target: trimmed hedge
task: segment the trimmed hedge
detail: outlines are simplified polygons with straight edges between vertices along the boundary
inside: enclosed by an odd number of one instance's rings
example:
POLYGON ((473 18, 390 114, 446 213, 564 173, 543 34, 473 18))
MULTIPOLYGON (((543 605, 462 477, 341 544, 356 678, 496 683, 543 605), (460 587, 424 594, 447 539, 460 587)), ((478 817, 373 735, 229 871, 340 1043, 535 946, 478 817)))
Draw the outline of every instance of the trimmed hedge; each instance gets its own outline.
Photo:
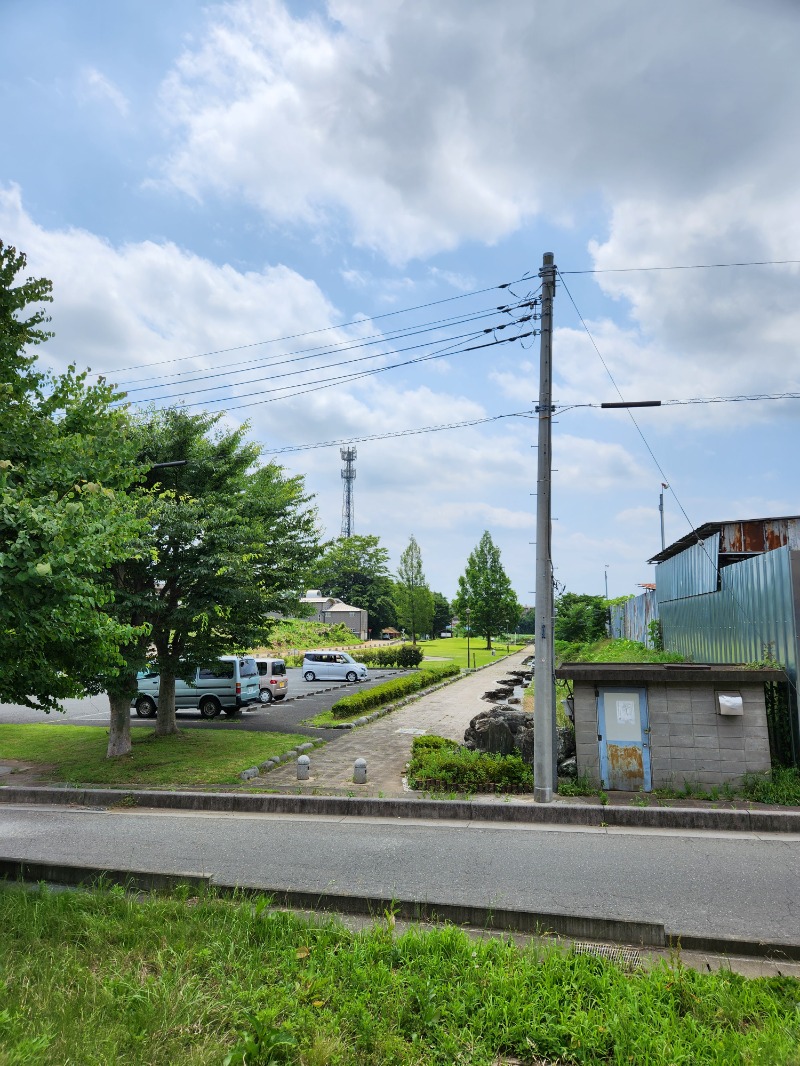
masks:
POLYGON ((395 668, 410 668, 419 666, 423 658, 423 651, 419 646, 411 644, 403 644, 384 647, 373 647, 361 649, 353 654, 353 658, 366 665, 374 667, 395 668))
POLYGON ((349 718, 358 716, 377 707, 393 702, 450 676, 456 676, 461 672, 460 667, 455 664, 442 664, 433 669, 424 668, 412 674, 383 683, 372 688, 343 697, 333 704, 331 711, 334 718, 349 718))
POLYGON ((410 786, 415 789, 452 789, 462 792, 494 792, 507 793, 530 792, 533 788, 533 771, 518 754, 502 755, 472 751, 444 738, 432 736, 414 738, 408 776, 410 786))

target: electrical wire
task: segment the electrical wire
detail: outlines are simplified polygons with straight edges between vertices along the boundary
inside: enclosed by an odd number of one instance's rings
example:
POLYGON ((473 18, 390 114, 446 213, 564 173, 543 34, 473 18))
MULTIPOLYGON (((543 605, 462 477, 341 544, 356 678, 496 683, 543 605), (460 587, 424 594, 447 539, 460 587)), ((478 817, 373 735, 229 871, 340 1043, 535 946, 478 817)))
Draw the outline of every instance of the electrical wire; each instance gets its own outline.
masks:
MULTIPOLYGON (((265 362, 254 360, 247 364, 234 364, 222 370, 210 370, 179 382, 172 380, 162 384, 151 384, 136 388, 125 388, 126 395, 171 387, 179 384, 183 386, 197 382, 225 377, 230 378, 231 370, 238 365, 247 365, 249 372, 321 358, 325 355, 337 354, 374 345, 388 345, 399 339, 406 339, 442 329, 442 322, 448 322, 451 327, 484 320, 499 313, 509 313, 535 305, 535 299, 521 303, 497 307, 465 316, 459 316, 416 329, 408 329, 336 346, 328 345, 287 354, 283 357, 265 362)), ((502 323, 496 326, 447 338, 455 340, 465 337, 507 328, 510 323, 502 323)), ((327 369, 358 360, 344 360, 296 372, 305 374, 311 370, 327 369)), ((535 316, 531 314, 512 320, 517 323, 532 320, 535 316)), ((235 384, 247 384, 267 379, 258 378, 239 381, 235 384)), ((369 359, 383 357, 388 353, 380 352, 362 358, 369 359)), ((405 351, 425 345, 421 344, 398 350, 405 351)), ((125 382, 116 382, 117 387, 127 386, 125 382)), ((269 381, 278 376, 286 376, 269 374, 269 381)), ((178 396, 188 395, 184 388, 178 396)), ((174 375, 163 375, 171 380, 174 375)), ((207 390, 190 390, 196 393, 207 390)))
POLYGON ((643 266, 633 267, 584 269, 557 271, 563 275, 596 274, 659 271, 695 270, 780 265, 800 265, 800 260, 788 259, 788 260, 754 261, 701 264, 643 266))
POLYGON ((510 287, 533 279, 533 274, 527 272, 514 281, 502 283, 405 308, 370 316, 364 315, 346 322, 316 329, 247 343, 176 358, 134 365, 114 371, 100 371, 91 376, 106 376, 110 373, 125 373, 135 370, 170 364, 243 350, 264 345, 284 342, 365 323, 378 321, 390 317, 421 310, 492 291, 510 289, 510 287))
POLYGON ((354 443, 382 440, 400 437, 426 434, 496 422, 508 418, 520 417, 532 419, 536 417, 530 412, 521 411, 457 422, 375 434, 348 437, 310 444, 288 446, 271 451, 270 455, 275 455, 327 448, 354 443))

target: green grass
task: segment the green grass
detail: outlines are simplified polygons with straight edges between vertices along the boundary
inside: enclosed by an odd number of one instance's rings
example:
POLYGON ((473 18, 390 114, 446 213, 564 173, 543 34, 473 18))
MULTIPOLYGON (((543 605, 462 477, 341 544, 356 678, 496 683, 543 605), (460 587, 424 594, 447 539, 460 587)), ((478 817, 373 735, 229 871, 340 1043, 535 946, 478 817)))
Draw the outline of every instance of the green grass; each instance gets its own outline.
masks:
MULTIPOLYGON (((203 729, 184 730, 175 736, 159 738, 153 732, 139 728, 132 730, 133 750, 132 755, 110 760, 105 757, 108 738, 107 731, 101 728, 46 724, 0 725, 0 750, 6 758, 23 761, 26 765, 48 767, 44 780, 57 783, 151 787, 179 787, 238 783, 238 774, 245 769, 294 747, 309 738, 293 734, 237 732, 203 729)), ((5 783, 14 781, 6 776, 5 783)), ((0 1066, 5 1065, 0 1055, 0 1066)))
MULTIPOLYGON (((467 642, 466 637, 452 637, 422 642, 420 645, 426 658, 431 657, 443 657, 455 662, 463 668, 467 668, 467 642)), ((485 647, 485 638, 477 637, 470 639, 470 666, 474 665, 478 667, 500 659, 507 654, 507 646, 513 651, 523 648, 523 644, 512 644, 508 645, 504 642, 494 644, 494 656, 485 647)))
POLYGON ((332 624, 296 619, 278 621, 270 632, 270 641, 268 646, 257 650, 259 654, 275 657, 282 657, 289 649, 302 651, 309 648, 346 646, 363 643, 343 624, 332 624))
POLYGON ((629 974, 609 962, 539 943, 522 948, 503 938, 472 939, 456 928, 416 929, 396 937, 391 918, 355 934, 334 920, 311 921, 268 907, 268 901, 224 901, 211 895, 132 898, 120 891, 52 892, 0 886, 3 944, 0 954, 0 1063, 4 1066, 222 1066, 223 1061, 304 1066, 486 1066, 509 1059, 595 1066, 614 1064, 796 1066, 800 1044, 800 982, 786 976, 748 980, 730 972, 698 973, 673 962, 629 974), (260 1034, 263 1051, 243 1057, 247 1041, 260 1034))
POLYGON ((658 652, 636 641, 621 639, 611 639, 605 638, 593 643, 583 644, 560 641, 555 641, 555 652, 557 661, 584 662, 641 662, 674 663, 687 661, 682 655, 672 652, 658 652))

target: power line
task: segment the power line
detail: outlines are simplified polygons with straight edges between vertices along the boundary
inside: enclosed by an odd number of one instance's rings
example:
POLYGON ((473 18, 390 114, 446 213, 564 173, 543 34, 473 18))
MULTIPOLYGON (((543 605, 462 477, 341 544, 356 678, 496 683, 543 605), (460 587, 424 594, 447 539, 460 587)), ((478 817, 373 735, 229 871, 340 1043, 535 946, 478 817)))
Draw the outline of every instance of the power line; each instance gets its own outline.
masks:
POLYGON ((662 271, 696 270, 711 269, 782 265, 800 265, 800 260, 790 259, 786 260, 754 261, 700 264, 641 266, 633 267, 604 268, 559 271, 559 274, 575 275, 584 274, 593 274, 662 271))
POLYGON ((341 446, 351 443, 358 443, 432 433, 490 423, 509 418, 516 417, 530 418, 534 417, 529 411, 507 413, 498 415, 446 424, 436 425, 369 435, 353 436, 327 441, 300 445, 288 446, 270 451, 270 455, 276 455, 341 446))
MULTIPOLYGON (((322 346, 298 353, 287 353, 286 357, 264 362, 254 360, 245 373, 321 358, 325 355, 337 354, 375 345, 390 345, 393 341, 409 338, 442 329, 441 324, 432 324, 418 329, 409 329, 384 336, 374 337, 338 346, 322 346)), ((187 391, 183 386, 206 380, 213 380, 223 377, 230 379, 231 367, 198 374, 181 382, 171 380, 165 383, 125 389, 126 395, 181 385, 180 396, 206 391, 216 391, 213 387, 187 391)), ((452 326, 481 321, 500 312, 509 314, 522 308, 534 306, 535 299, 521 304, 507 305, 446 320, 452 326)), ((532 320, 533 313, 516 319, 443 339, 456 340, 504 329, 510 325, 532 320)), ((308 373, 314 370, 327 369, 353 362, 383 357, 388 353, 381 352, 350 360, 342 360, 290 373, 297 374, 308 373)), ((270 373, 268 378, 255 378, 226 383, 220 388, 228 388, 232 385, 251 384, 291 375, 270 373)), ((424 342, 395 351, 408 351, 432 342, 424 342)), ((157 398, 162 399, 175 398, 169 395, 157 398)), ((126 383, 115 383, 121 386, 126 383)))
MULTIPOLYGON (((709 405, 713 404, 786 400, 800 399, 800 392, 791 392, 760 394, 744 394, 728 396, 704 397, 670 399, 658 401, 661 407, 688 405, 709 405)), ((575 409, 599 409, 604 405, 600 402, 563 405, 554 404, 560 415, 575 409)))
POLYGON ((346 322, 292 334, 247 343, 176 358, 134 365, 115 371, 101 371, 93 376, 106 376, 110 373, 126 373, 133 370, 165 365, 218 355, 264 345, 284 342, 365 323, 412 312, 497 290, 508 290, 513 285, 520 284, 533 279, 533 275, 527 272, 522 277, 510 282, 506 282, 405 308, 370 316, 364 315, 346 322))

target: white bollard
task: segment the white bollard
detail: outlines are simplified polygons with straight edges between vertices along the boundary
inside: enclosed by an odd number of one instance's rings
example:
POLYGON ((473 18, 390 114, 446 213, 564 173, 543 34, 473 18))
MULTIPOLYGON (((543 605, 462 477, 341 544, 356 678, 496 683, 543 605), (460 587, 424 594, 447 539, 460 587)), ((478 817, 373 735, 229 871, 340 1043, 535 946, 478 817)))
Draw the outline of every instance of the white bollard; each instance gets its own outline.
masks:
POLYGON ((300 755, 297 760, 297 781, 304 781, 309 780, 310 772, 310 758, 306 755, 300 755))
POLYGON ((365 758, 357 758, 354 763, 354 767, 353 782, 359 784, 366 783, 367 779, 367 764, 365 758))

